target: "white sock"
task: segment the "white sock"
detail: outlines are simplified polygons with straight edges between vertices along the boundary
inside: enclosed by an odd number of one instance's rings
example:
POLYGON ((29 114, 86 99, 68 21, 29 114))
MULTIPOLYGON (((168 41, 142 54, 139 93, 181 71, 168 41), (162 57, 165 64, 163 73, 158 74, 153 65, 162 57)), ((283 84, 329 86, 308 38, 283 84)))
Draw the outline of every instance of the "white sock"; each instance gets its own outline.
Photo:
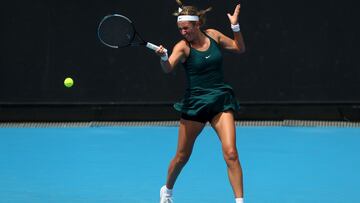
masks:
POLYGON ((243 201, 244 203, 243 198, 235 198, 236 203, 243 203, 243 201))
POLYGON ((164 187, 164 191, 167 196, 172 196, 172 189, 168 189, 166 185, 164 187))

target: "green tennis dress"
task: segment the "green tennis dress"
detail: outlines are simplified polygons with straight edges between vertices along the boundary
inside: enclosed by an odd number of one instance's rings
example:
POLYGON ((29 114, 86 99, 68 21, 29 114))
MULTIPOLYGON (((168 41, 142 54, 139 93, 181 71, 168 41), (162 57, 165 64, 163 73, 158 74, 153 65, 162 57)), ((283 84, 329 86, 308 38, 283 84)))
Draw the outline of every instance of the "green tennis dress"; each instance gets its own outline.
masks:
POLYGON ((174 109, 190 116, 207 115, 221 112, 232 109, 235 112, 239 110, 239 105, 236 99, 232 88, 224 82, 224 76, 222 64, 223 58, 220 48, 216 41, 204 33, 210 40, 210 47, 205 51, 199 51, 191 47, 190 48, 190 53, 187 59, 183 64, 186 73, 187 81, 187 87, 183 99, 179 102, 174 104, 174 109))

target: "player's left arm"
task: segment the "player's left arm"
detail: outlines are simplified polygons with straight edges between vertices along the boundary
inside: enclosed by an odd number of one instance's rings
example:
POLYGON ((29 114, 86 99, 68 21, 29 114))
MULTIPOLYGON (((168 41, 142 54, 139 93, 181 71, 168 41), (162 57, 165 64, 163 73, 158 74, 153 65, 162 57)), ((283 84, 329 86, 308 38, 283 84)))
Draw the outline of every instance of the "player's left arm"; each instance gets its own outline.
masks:
MULTIPOLYGON (((233 29, 233 40, 222 33, 214 29, 208 29, 207 31, 213 38, 217 40, 220 46, 225 49, 236 53, 244 53, 245 51, 245 45, 244 40, 242 34, 239 29, 233 29)), ((240 4, 238 4, 235 9, 233 14, 227 14, 231 25, 238 25, 238 17, 240 13, 240 4)))

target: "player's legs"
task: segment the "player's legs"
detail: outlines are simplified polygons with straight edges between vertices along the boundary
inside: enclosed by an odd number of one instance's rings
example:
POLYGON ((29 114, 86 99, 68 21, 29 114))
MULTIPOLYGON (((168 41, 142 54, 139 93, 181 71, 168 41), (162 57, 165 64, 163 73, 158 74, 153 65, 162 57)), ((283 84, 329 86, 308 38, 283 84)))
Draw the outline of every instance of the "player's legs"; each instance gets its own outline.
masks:
POLYGON ((178 135, 178 144, 176 154, 175 156, 170 163, 168 170, 168 175, 166 185, 168 189, 172 189, 178 176, 185 165, 189 159, 196 139, 204 127, 205 123, 189 120, 181 119, 180 122, 179 130, 178 135))
POLYGON ((227 165, 229 179, 234 193, 236 198, 243 198, 243 184, 242 171, 239 160, 236 145, 236 134, 234 117, 232 111, 225 111, 227 112, 222 112, 218 114, 212 119, 211 124, 217 133, 220 140, 222 144, 223 155, 227 165))

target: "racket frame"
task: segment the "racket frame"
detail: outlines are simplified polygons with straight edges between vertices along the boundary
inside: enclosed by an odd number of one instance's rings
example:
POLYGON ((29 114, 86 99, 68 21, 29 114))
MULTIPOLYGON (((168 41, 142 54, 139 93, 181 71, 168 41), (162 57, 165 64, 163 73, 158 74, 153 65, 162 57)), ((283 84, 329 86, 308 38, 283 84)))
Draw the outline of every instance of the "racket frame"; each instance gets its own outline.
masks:
MULTIPOLYGON (((146 42, 137 31, 133 23, 130 19, 123 15, 117 14, 110 14, 108 15, 107 15, 100 21, 97 32, 99 40, 105 45, 111 48, 120 48, 132 46, 146 46, 146 47, 155 51, 159 49, 159 46, 149 42, 146 42), (100 29, 103 22, 112 17, 120 17, 128 21, 134 31, 132 36, 130 36, 130 39, 128 44, 123 46, 113 45, 107 43, 101 38, 100 29), (134 42, 135 38, 136 37, 141 41, 139 42, 134 42)), ((165 51, 166 52, 167 52, 166 48, 165 51)))

